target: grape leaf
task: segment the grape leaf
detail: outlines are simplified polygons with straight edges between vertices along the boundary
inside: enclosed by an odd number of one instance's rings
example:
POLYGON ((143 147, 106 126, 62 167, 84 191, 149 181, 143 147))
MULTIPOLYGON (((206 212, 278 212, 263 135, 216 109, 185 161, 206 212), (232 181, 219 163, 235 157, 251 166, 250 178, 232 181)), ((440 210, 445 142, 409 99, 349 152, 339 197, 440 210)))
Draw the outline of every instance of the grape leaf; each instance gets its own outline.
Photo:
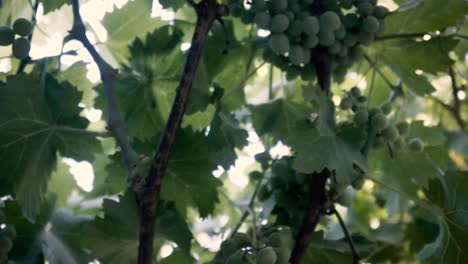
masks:
POLYGON ((47 76, 43 86, 41 80, 36 77, 24 74, 15 75, 8 77, 6 89, 0 89, 0 168, 5 171, 0 177, 2 184, 0 188, 0 195, 12 195, 16 198, 23 209, 25 216, 32 220, 36 217, 43 194, 47 188, 47 183, 56 163, 56 152, 60 151, 61 155, 79 160, 92 160, 93 154, 101 150, 99 141, 94 137, 82 133, 78 133, 73 129, 85 129, 89 122, 79 115, 81 111, 78 104, 81 99, 81 93, 68 83, 59 83, 51 77, 47 76))
POLYGON ((41 0, 42 3, 44 8, 44 13, 48 13, 57 9, 64 5, 69 3, 69 1, 65 0, 41 0))
POLYGON ((183 7, 186 1, 184 0, 158 0, 159 2, 165 10, 166 9, 171 8, 175 10, 173 11, 176 11, 182 7, 183 7))
POLYGON ((449 26, 455 26, 458 21, 463 19, 468 11, 468 3, 464 0, 448 0, 444 1, 434 0, 423 0, 417 7, 404 12, 400 12, 386 18, 387 29, 386 34, 406 33, 427 32, 433 32, 437 30, 442 30, 449 26))
POLYGON ((417 75, 415 71, 419 69, 427 73, 435 74, 439 72, 445 72, 449 66, 453 64, 453 60, 449 59, 448 52, 455 47, 458 41, 448 38, 437 37, 428 41, 418 42, 410 40, 404 40, 386 41, 381 47, 379 53, 384 61, 402 80, 412 91, 419 95, 431 94, 435 90, 425 76, 421 75, 417 75), (431 57, 426 55, 431 53, 431 57))
POLYGON ((427 259, 428 263, 442 263, 459 264, 468 262, 468 207, 466 203, 468 198, 466 190, 468 190, 468 172, 450 171, 442 178, 432 180, 429 185, 426 192, 428 199, 440 209, 436 211, 439 228, 439 233, 436 239, 431 243, 426 245, 418 254, 418 258, 425 260, 427 259))
MULTIPOLYGON (((88 243, 88 246, 96 257, 100 260, 106 263, 135 263, 137 258, 138 239, 139 235, 138 228, 140 221, 135 195, 127 191, 123 196, 119 196, 119 201, 105 199, 103 205, 104 214, 102 218, 98 217, 85 225, 84 230, 88 243)), ((155 247, 160 246, 164 239, 170 240, 176 243, 180 249, 188 255, 190 248, 190 244, 193 237, 187 225, 184 221, 181 215, 177 212, 172 203, 161 201, 158 211, 158 215, 156 223, 155 247)))

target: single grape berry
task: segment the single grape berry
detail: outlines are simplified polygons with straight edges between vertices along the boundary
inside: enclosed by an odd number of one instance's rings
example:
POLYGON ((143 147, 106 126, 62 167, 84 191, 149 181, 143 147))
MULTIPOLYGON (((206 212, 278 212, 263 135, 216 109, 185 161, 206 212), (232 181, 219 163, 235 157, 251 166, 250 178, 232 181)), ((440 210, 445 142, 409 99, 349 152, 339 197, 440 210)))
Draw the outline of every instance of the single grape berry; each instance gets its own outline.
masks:
POLYGON ((396 127, 392 125, 393 126, 388 126, 388 127, 382 130, 381 134, 384 140, 387 142, 391 143, 395 141, 399 136, 399 135, 398 131, 396 127))
POLYGON ((377 18, 379 19, 383 19, 388 15, 389 11, 386 7, 382 6, 376 6, 373 11, 373 15, 377 18))
POLYGON ((268 245, 272 247, 279 247, 277 248, 284 246, 286 241, 285 240, 283 237, 284 235, 280 233, 276 232, 269 236, 268 241, 268 245))
POLYGON ((252 3, 252 10, 256 12, 261 12, 266 10, 267 9, 267 5, 265 1, 266 0, 253 0, 252 3))
POLYGON ((353 118, 354 123, 359 126, 362 126, 366 124, 367 123, 369 118, 369 114, 367 110, 363 108, 357 110, 353 118))
POLYGON ((335 12, 331 11, 327 11, 321 15, 320 18, 320 28, 322 28, 328 31, 333 31, 339 29, 340 25, 341 27, 341 22, 339 17, 335 12))
POLYGON ((355 86, 351 88, 349 93, 350 93, 351 96, 355 98, 357 98, 361 96, 362 95, 361 90, 357 87, 355 86))
POLYGON ((378 19, 372 16, 369 16, 365 18, 362 23, 362 29, 367 32, 374 33, 378 31, 380 27, 380 24, 378 19))
POLYGON ((275 263, 277 260, 277 255, 273 248, 269 246, 258 251, 257 254, 256 258, 257 260, 257 264, 275 264, 275 263))
POLYGON ((413 152, 422 152, 424 149, 424 145, 421 139, 419 138, 411 138, 410 140, 409 138, 407 145, 408 143, 408 148, 413 152))
POLYGON ((333 31, 322 30, 324 28, 321 28, 321 31, 320 31, 318 36, 319 38, 319 43, 321 46, 328 47, 332 46, 335 42, 335 37, 333 31))
POLYGON ((351 108, 353 104, 353 102, 351 98, 347 97, 345 98, 343 98, 340 103, 340 108, 343 110, 347 110, 351 109, 351 108))
POLYGON ((286 10, 288 6, 288 1, 286 0, 272 0, 267 3, 270 3, 270 11, 275 14, 280 13, 286 11, 286 10))
POLYGON ((392 106, 390 102, 387 102, 383 104, 382 105, 380 108, 381 109, 383 114, 387 115, 391 113, 392 109, 392 106))
POLYGON ((13 24, 13 29, 14 33, 22 37, 26 37, 30 35, 32 33, 33 27, 32 23, 28 20, 24 18, 19 18, 15 20, 13 24))
POLYGON ((259 28, 266 29, 269 27, 271 18, 270 14, 267 12, 260 12, 256 14, 254 18, 255 23, 257 24, 259 28))
POLYGON ((410 130, 410 126, 409 123, 402 121, 404 122, 400 122, 396 124, 396 126, 398 130, 401 135, 408 135, 410 130))
POLYGON ((292 45, 290 48, 288 56, 289 59, 293 65, 299 65, 303 63, 304 59, 304 54, 302 46, 296 45, 292 45))
POLYGON ((371 119, 371 124, 373 128, 377 131, 381 131, 387 127, 388 125, 388 121, 385 115, 381 114, 375 114, 371 119))
POLYGON ((287 16, 283 14, 278 14, 274 16, 273 16, 270 23, 270 29, 272 32, 279 33, 283 32, 287 30, 290 24, 290 22, 287 16))
POLYGON ((0 46, 7 46, 11 45, 14 41, 14 35, 13 30, 9 27, 5 26, 1 26, 0 29, 0 46))
POLYGON ((269 41, 269 45, 273 52, 279 55, 283 54, 289 51, 290 47, 290 44, 289 39, 285 34, 273 34, 272 36, 271 34, 269 41))
POLYGON ((226 240, 222 242, 220 248, 221 252, 226 256, 229 256, 233 254, 238 248, 236 244, 233 240, 226 240))
POLYGON ((10 238, 8 237, 3 236, 1 237, 0 238, 0 256, 2 252, 4 254, 8 252, 12 249, 13 245, 13 244, 10 238))
POLYGON ((313 35, 317 34, 320 30, 320 27, 318 18, 314 16, 307 16, 307 17, 303 19, 303 30, 305 34, 309 35, 313 35))
POLYGON ((304 48, 310 48, 308 49, 316 47, 319 43, 319 38, 315 35, 309 35, 308 37, 304 39, 303 44, 304 48))
POLYGON ((357 6, 357 10, 359 14, 366 16, 371 15, 373 11, 373 7, 370 3, 366 2, 362 2, 357 6))
POLYGON ((402 150, 406 147, 406 143, 405 141, 402 137, 398 137, 393 143, 393 147, 397 150, 402 150))
POLYGON ((17 38, 13 43, 12 48, 12 52, 14 57, 18 59, 23 59, 28 57, 31 46, 29 41, 25 38, 17 38))

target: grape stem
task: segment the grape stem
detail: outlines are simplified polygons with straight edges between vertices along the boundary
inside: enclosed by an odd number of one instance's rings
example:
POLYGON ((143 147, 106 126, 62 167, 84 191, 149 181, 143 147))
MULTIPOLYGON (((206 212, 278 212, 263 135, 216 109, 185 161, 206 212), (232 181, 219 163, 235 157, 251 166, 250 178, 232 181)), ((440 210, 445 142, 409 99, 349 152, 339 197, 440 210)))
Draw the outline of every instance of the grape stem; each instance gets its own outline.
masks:
POLYGON ((330 211, 330 213, 334 214, 338 220, 339 223, 342 229, 346 239, 350 247, 350 249, 352 253, 352 259, 353 257, 352 263, 354 264, 358 264, 360 259, 360 257, 358 253, 357 252, 348 229, 347 228, 340 214, 336 209, 334 206, 333 206, 330 211))
POLYGON ((253 193, 250 199, 247 209, 245 210, 244 211, 238 223, 230 235, 230 238, 233 238, 247 218, 250 213, 250 212, 254 212, 254 210, 253 208, 255 199, 262 184, 262 179, 258 180, 253 193))
POLYGON ((99 54, 96 49, 86 36, 86 29, 79 10, 79 0, 72 0, 73 18, 73 26, 64 42, 74 39, 81 42, 91 55, 98 67, 102 81, 107 102, 108 112, 107 128, 116 140, 121 149, 130 175, 137 163, 138 159, 137 155, 130 144, 126 134, 122 117, 119 109, 115 92, 116 79, 117 75, 117 70, 113 69, 99 54))

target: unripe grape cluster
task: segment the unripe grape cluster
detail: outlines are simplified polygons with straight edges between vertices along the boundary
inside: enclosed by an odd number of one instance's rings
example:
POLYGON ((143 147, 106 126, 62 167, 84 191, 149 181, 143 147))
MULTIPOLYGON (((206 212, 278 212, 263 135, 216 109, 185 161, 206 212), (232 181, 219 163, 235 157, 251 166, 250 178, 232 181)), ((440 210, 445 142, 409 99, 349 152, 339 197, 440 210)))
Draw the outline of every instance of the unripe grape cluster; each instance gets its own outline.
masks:
POLYGON ((10 252, 13 247, 13 240, 16 236, 16 231, 14 227, 9 225, 5 225, 6 217, 3 211, 0 210, 0 226, 4 225, 0 230, 0 263, 11 263, 7 261, 8 259, 7 255, 8 255, 9 250, 10 252))
POLYGON ((368 108, 362 104, 366 99, 357 87, 353 87, 345 97, 341 100, 340 105, 341 110, 351 110, 354 112, 352 119, 354 124, 359 127, 370 127, 375 136, 372 146, 378 148, 388 143, 395 150, 409 150, 413 152, 422 152, 424 149, 424 143, 420 138, 414 137, 410 137, 410 124, 404 121, 397 122, 393 122, 387 117, 393 112, 393 105, 390 101, 384 103, 378 107, 368 108))
POLYGON ((7 46, 12 45, 12 53, 15 58, 20 59, 24 59, 28 57, 31 48, 30 41, 26 38, 31 35, 33 30, 33 24, 28 20, 24 18, 17 18, 14 22, 12 27, 6 26, 0 26, 0 46, 7 46), (18 35, 18 38, 15 38, 15 35, 18 35))
POLYGON ((272 233, 267 235, 256 235, 257 240, 254 243, 251 239, 250 236, 245 233, 237 233, 232 237, 222 242, 220 250, 214 259, 209 263, 214 264, 241 264, 246 263, 269 264, 288 264, 292 248, 292 235, 288 228, 283 228, 272 233))
POLYGON ((290 80, 299 76, 306 80, 313 78, 313 67, 311 61, 311 55, 315 52, 326 53, 330 55, 332 61, 331 66, 335 77, 343 77, 347 69, 352 66, 353 62, 360 59, 362 55, 361 45, 368 45, 372 43, 377 35, 384 31, 385 27, 384 19, 388 14, 388 9, 382 6, 377 6, 377 0, 252 0, 250 6, 244 7, 242 3, 232 6, 232 14, 241 18, 243 23, 254 23, 261 29, 268 30, 272 33, 268 36, 268 43, 269 49, 265 50, 264 59, 286 72, 290 80))

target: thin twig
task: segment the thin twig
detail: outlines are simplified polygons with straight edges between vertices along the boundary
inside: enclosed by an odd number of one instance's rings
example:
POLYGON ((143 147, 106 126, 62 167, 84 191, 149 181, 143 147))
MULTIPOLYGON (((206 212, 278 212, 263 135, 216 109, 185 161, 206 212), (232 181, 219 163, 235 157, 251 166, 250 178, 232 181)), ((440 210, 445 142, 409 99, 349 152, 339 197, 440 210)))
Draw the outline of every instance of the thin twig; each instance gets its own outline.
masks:
POLYGON ((253 209, 254 202, 262 183, 262 180, 258 180, 253 193, 248 204, 247 208, 243 213, 237 225, 236 226, 233 230, 230 236, 231 238, 237 233, 239 229, 245 221, 248 216, 253 209))
POLYGON ((177 90, 170 114, 155 154, 148 176, 135 188, 140 214, 140 232, 139 237, 138 260, 138 264, 152 264, 153 260, 155 225, 160 198, 160 192, 163 179, 178 130, 182 121, 186 108, 191 87, 195 77, 210 30, 215 20, 222 16, 227 15, 227 8, 217 3, 216 0, 205 0, 195 5, 195 10, 197 14, 197 20, 190 47, 182 75, 177 90))
POLYGON ((336 209, 334 206, 331 210, 331 211, 337 218, 347 241, 350 247, 351 253, 352 251, 352 258, 353 258, 352 262, 353 264, 357 264, 359 263, 360 257, 356 250, 350 234, 340 214, 336 209))
POLYGON ((99 70, 104 89, 108 110, 108 118, 107 123, 108 129, 116 140, 122 151, 125 162, 130 173, 135 166, 138 160, 136 153, 129 142, 125 131, 124 124, 118 105, 115 90, 115 86, 117 74, 116 70, 114 69, 102 58, 86 36, 86 29, 79 10, 79 0, 72 0, 73 16, 73 26, 66 41, 73 39, 80 41, 91 55, 99 70))

